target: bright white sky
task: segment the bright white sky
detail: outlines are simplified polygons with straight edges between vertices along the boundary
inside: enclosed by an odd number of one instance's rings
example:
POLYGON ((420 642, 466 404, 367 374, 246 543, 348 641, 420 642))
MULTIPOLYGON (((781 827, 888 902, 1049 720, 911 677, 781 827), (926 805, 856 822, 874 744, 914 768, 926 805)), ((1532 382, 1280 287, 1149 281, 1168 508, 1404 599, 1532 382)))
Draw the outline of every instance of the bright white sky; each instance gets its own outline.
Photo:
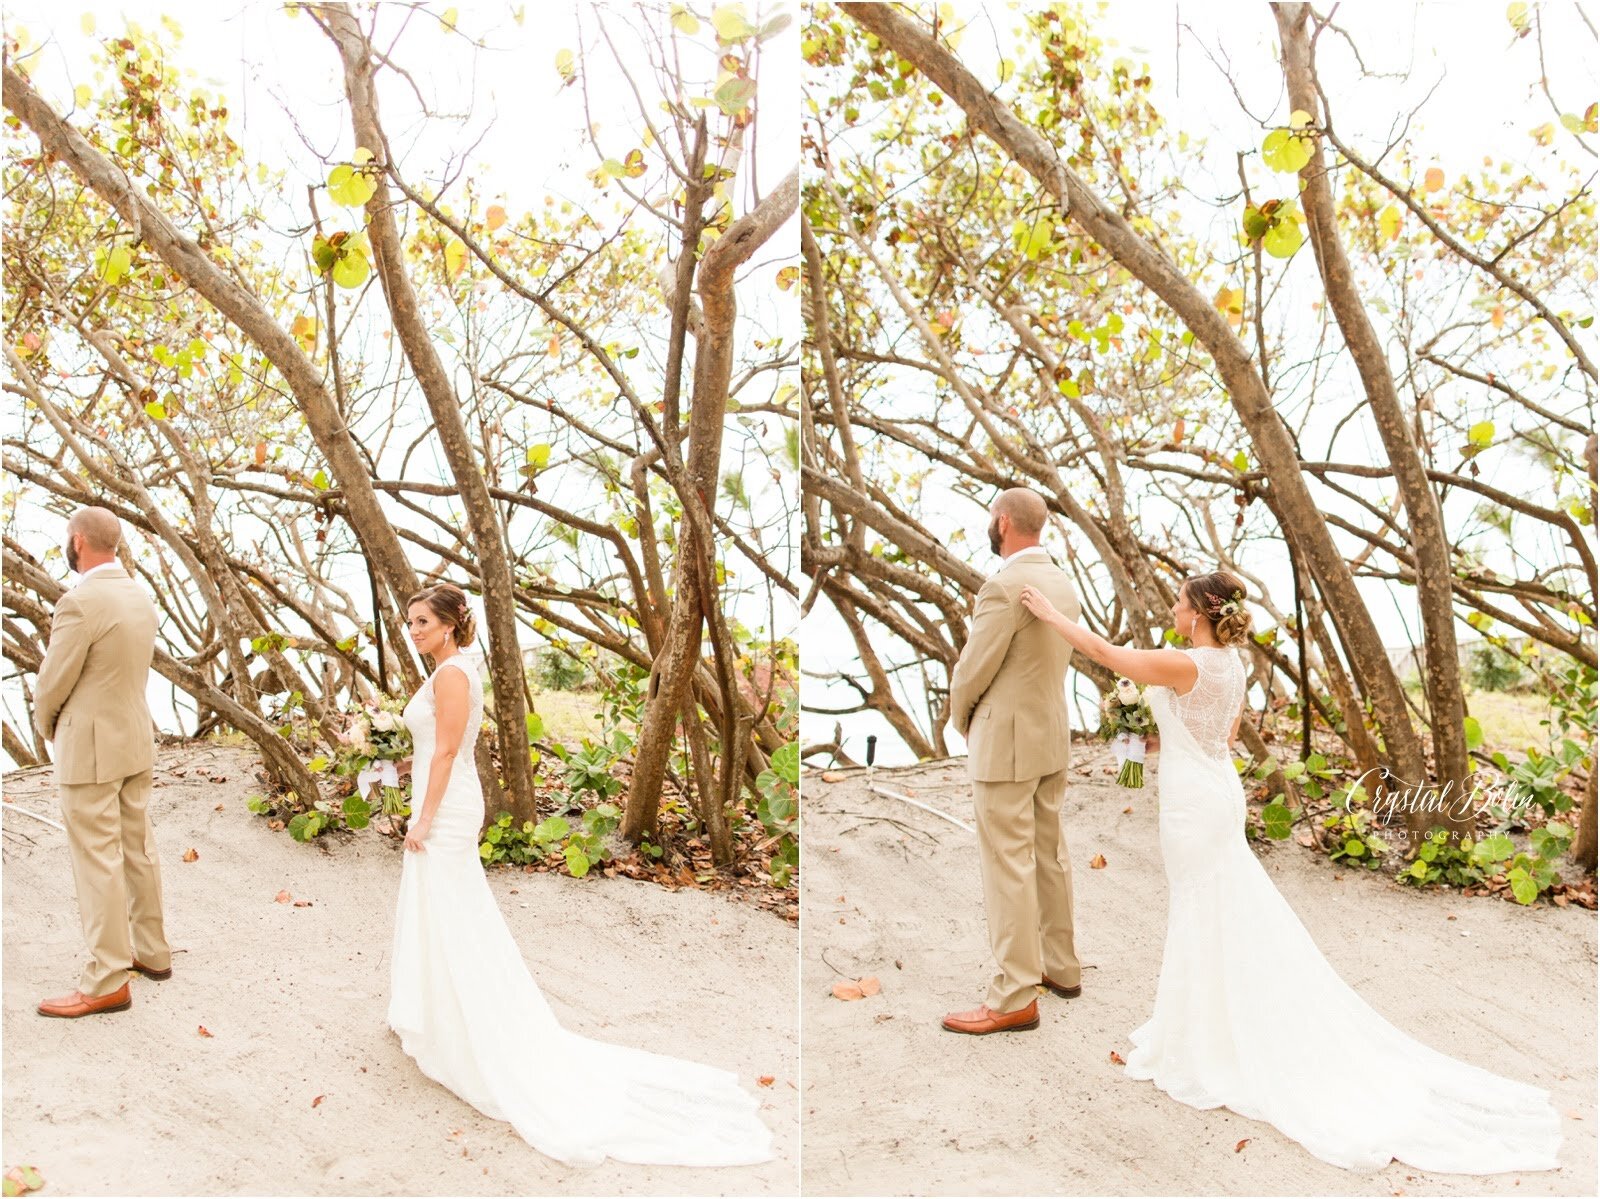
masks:
MULTIPOLYGON (((1564 165, 1575 164, 1587 178, 1597 163, 1564 131, 1548 149, 1539 149, 1528 131, 1558 118, 1539 87, 1539 47, 1533 35, 1515 39, 1503 3, 1344 4, 1334 22, 1349 32, 1371 73, 1398 77, 1362 79, 1346 43, 1327 32, 1319 43, 1317 64, 1342 136, 1372 159, 1400 133, 1395 123, 1427 99, 1409 134, 1414 144, 1453 179, 1492 156, 1553 182, 1564 165)), ((1118 54, 1148 65, 1154 84, 1151 101, 1173 132, 1182 131, 1206 148, 1183 159, 1182 180, 1192 195, 1181 207, 1193 235, 1231 254, 1237 234, 1237 206, 1213 210, 1210 200, 1238 193, 1236 152, 1257 150, 1267 129, 1286 122, 1288 106, 1277 61, 1277 29, 1266 3, 1240 4, 1120 0, 1090 7, 1092 29, 1118 54)), ((1544 5, 1544 60, 1552 93, 1565 112, 1579 113, 1600 95, 1600 64, 1594 40, 1572 3, 1544 5)), ((1015 54, 1016 32, 1031 5, 958 2, 947 28, 962 28, 956 53, 986 83, 999 79, 999 60, 1015 54)), ((1292 260, 1273 308, 1301 345, 1284 347, 1289 362, 1315 338, 1314 302, 1323 297, 1308 248, 1292 260)), ((807 671, 857 668, 848 632, 825 601, 819 601, 801 626, 807 671)), ((1386 643, 1398 647, 1421 639, 1413 591, 1369 580, 1360 584, 1386 643)), ((867 733, 877 733, 883 762, 907 760, 887 721, 865 712, 844 720, 849 752, 861 758, 867 733)), ((964 546, 981 570, 993 569, 982 532, 986 518, 975 506, 953 493, 946 515, 968 531, 964 546)), ((1382 443, 1358 421, 1347 427, 1332 458, 1338 461, 1383 461, 1382 443)), ((1479 458, 1487 480, 1516 492, 1525 488, 1524 463, 1497 449, 1479 458)), ((1244 560, 1244 566, 1285 587, 1279 608, 1293 610, 1285 562, 1244 560)), ((833 707, 855 702, 848 688, 807 681, 807 702, 833 707)), ((1323 396, 1358 395, 1353 377, 1343 370, 1323 383, 1323 396)), ((804 741, 827 740, 836 717, 806 716, 804 741)), ((1339 400, 1326 421, 1313 415, 1306 429, 1321 433, 1351 405, 1339 400)), ((829 134, 863 147, 871 107, 856 136, 829 134)), ((1320 458, 1328 438, 1311 436, 1307 451, 1320 458)), ((1092 728, 1095 722, 1091 698, 1078 717, 1092 728)), ((1491 552, 1490 563, 1507 571, 1519 568, 1491 552)), ((1252 187, 1271 174, 1255 161, 1252 187)), ((1016 88, 1001 85, 997 94, 1008 99, 1016 88)), ((951 732, 952 750, 960 753, 961 739, 951 732)), ((923 703, 907 695, 914 714, 923 703)), ((1593 303, 1577 292, 1573 304, 1593 303)), ((997 362, 1010 351, 997 344, 997 362)))

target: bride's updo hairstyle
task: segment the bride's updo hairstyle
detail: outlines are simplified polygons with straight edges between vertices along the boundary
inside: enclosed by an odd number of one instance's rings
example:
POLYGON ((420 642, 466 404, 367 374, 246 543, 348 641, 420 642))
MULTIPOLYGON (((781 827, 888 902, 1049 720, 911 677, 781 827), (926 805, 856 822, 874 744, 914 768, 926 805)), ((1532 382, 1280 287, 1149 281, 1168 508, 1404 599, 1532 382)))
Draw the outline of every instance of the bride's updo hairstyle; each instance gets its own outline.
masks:
POLYGON ((471 645, 475 637, 476 623, 468 603, 466 594, 456 585, 449 583, 441 583, 426 588, 412 596, 407 602, 407 609, 419 603, 426 604, 435 617, 452 630, 453 640, 461 649, 471 645))
POLYGON ((1218 571, 1188 579, 1182 585, 1190 601, 1212 624, 1217 641, 1226 646, 1243 645, 1252 631, 1252 619, 1245 605, 1244 584, 1230 571, 1218 571))

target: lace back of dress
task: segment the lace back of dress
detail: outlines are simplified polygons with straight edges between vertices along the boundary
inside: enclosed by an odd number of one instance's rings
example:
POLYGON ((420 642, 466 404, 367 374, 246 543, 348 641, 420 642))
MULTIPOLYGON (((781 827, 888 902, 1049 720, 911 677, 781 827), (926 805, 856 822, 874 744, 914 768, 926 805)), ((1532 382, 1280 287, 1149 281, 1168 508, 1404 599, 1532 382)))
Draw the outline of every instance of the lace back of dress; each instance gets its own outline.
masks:
POLYGON ((1195 686, 1183 695, 1173 695, 1174 708, 1185 727, 1204 751, 1213 756, 1228 755, 1228 739, 1234 719, 1239 714, 1244 695, 1244 670, 1235 652, 1224 647, 1201 647, 1187 651, 1196 664, 1198 676, 1195 686))
POLYGON ((469 758, 476 742, 483 717, 485 703, 482 678, 474 660, 464 654, 456 654, 440 665, 439 669, 448 668, 450 663, 454 663, 469 679, 469 711, 467 724, 463 738, 463 756, 469 758))

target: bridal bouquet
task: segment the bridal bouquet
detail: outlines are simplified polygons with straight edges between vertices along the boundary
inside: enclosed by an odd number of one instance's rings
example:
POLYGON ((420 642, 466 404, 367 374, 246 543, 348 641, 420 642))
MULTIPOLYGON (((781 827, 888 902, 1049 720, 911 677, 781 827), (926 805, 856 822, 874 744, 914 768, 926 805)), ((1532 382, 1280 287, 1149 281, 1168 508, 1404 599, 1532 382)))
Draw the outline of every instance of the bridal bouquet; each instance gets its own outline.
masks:
POLYGON ((1156 727, 1153 716, 1137 685, 1125 677, 1119 677, 1113 690, 1103 701, 1100 735, 1111 742, 1120 768, 1116 782, 1122 786, 1136 789, 1144 786, 1145 737, 1156 727))
POLYGON ((405 794, 396 764, 412 755, 411 735, 399 713, 384 707, 364 709, 342 738, 357 756, 357 794, 364 794, 373 782, 380 784, 383 810, 388 816, 406 815, 405 794))

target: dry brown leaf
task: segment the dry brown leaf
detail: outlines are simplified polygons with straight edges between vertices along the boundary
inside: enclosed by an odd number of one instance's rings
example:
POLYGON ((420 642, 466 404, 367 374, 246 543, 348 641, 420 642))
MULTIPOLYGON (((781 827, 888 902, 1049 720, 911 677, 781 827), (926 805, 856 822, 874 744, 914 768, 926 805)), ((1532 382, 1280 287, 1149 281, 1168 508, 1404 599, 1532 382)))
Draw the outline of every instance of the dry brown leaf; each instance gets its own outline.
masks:
POLYGON ((203 1024, 198 1027, 198 1035, 204 1038, 213 1038, 213 1035, 203 1024))
POLYGON ((863 996, 869 997, 881 993, 881 982, 876 976, 866 976, 857 981, 863 996))
POLYGON ((775 1081, 775 1077, 771 1075, 763 1075, 758 1077, 757 1081, 759 1086, 766 1087, 770 1087, 774 1085, 775 1081))
POLYGON ((291 902, 292 896, 290 892, 286 890, 280 890, 274 898, 274 902, 284 904, 291 902))
POLYGON ((1123 809, 1123 814, 1130 814, 1133 812, 1133 808, 1131 805, 1123 809))
POLYGON ((1234 1150, 1235 1154, 1241 1152, 1252 1138, 1246 1138, 1241 1140, 1235 1145, 1234 1150))
POLYGON ((182 856, 182 860, 187 863, 191 863, 197 861, 199 857, 197 850, 191 847, 185 851, 182 856))
POLYGON ((311 1102, 311 1107, 314 1109, 320 1105, 325 1097, 324 1095, 317 1095, 311 1102))
POLYGON ((1113 1050, 1109 1052, 1109 1059, 1113 1064, 1120 1065, 1126 1065, 1125 1061, 1117 1051, 1113 1050))
POLYGON ((1107 867, 1107 862, 1104 856, 1100 854, 1096 854, 1091 860, 1090 865, 1092 869, 1103 869, 1107 867))
POLYGON ((830 771, 823 771, 820 776, 822 781, 830 783, 837 783, 845 780, 846 776, 838 772, 830 771))
POLYGON ((286 827, 284 821, 277 819, 269 819, 268 824, 269 831, 280 832, 286 827))
POLYGON ((859 985, 852 981, 840 981, 833 984, 832 993, 835 998, 848 1001, 864 999, 864 993, 859 985))
POLYGON ((297 908, 304 908, 313 906, 313 901, 305 899, 297 899, 293 901, 293 906, 297 908))
POLYGON ((215 806, 214 810, 219 812, 224 810, 224 804, 219 803, 215 806))

